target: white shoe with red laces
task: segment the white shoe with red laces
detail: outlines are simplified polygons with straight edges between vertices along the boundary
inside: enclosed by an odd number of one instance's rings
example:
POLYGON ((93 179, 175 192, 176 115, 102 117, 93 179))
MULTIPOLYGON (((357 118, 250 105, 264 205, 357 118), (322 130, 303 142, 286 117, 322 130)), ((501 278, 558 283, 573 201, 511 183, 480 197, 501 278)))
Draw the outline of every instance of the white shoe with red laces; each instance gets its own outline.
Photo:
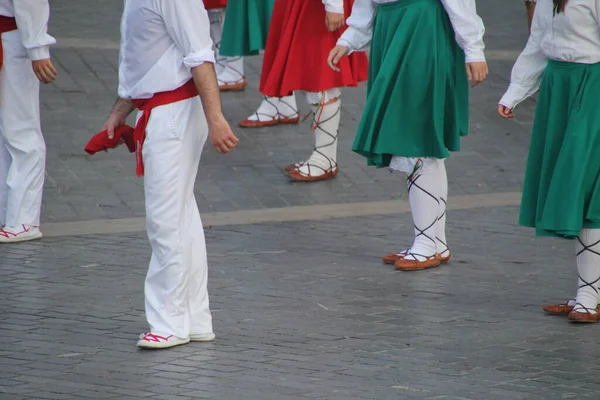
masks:
POLYGON ((156 334, 149 332, 147 332, 140 335, 137 344, 138 347, 148 349, 161 349, 168 348, 189 343, 191 338, 180 338, 173 335, 166 335, 156 334))
POLYGON ((43 237, 42 233, 38 226, 20 225, 21 226, 9 227, 5 227, 2 229, 0 229, 0 243, 12 243, 28 241, 39 239, 43 237))

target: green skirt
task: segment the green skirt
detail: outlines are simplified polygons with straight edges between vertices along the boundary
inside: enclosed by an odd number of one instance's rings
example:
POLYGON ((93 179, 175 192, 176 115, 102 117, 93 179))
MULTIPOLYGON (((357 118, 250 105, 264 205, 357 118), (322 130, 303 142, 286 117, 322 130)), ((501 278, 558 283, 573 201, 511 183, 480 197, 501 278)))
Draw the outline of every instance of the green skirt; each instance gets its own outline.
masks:
POLYGON ((230 0, 227 6, 220 51, 223 56, 229 56, 234 57, 256 55, 265 48, 271 16, 275 0, 230 0))
POLYGON ((538 236, 557 236, 567 238, 577 238, 582 228, 600 229, 600 107, 599 103, 600 87, 600 64, 577 64, 549 60, 541 83, 537 104, 525 177, 520 216, 520 225, 535 228, 538 236))
POLYGON ((448 16, 440 0, 404 0, 396 2, 378 5, 374 27, 370 58, 367 101, 353 146, 354 151, 366 157, 369 165, 388 167, 393 156, 447 158, 450 151, 458 151, 460 147, 460 137, 466 135, 468 130, 468 88, 464 53, 455 41, 455 34, 448 16))

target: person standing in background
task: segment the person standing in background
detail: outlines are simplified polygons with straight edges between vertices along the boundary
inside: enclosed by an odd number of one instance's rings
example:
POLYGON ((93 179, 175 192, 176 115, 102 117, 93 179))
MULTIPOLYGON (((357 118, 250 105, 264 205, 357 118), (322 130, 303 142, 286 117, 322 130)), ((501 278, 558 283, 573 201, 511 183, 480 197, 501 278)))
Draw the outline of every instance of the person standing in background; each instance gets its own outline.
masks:
POLYGON ((47 32, 50 10, 49 2, 45 0, 0 0, 0 31, 1 35, 0 56, 0 230, 0 243, 12 243, 40 239, 43 235, 39 228, 44 180, 46 148, 41 129, 39 102, 39 82, 50 83, 56 79, 57 72, 50 59, 49 46, 57 42, 47 32))
POLYGON ((566 316, 570 321, 580 323, 595 323, 600 319, 598 304, 600 289, 600 114, 599 110, 600 78, 600 0, 538 0, 530 37, 526 46, 513 67, 510 85, 498 104, 498 114, 504 118, 514 118, 514 109, 523 101, 539 90, 524 181, 519 220, 520 225, 535 228, 535 234, 573 240, 575 251, 574 263, 578 274, 578 288, 575 297, 563 303, 548 305, 542 308, 546 313, 566 316))
POLYGON ((414 239, 411 247, 385 256, 382 261, 402 271, 422 270, 436 267, 451 260, 451 253, 446 237, 446 212, 448 185, 445 162, 451 151, 460 151, 460 137, 467 135, 469 126, 469 79, 473 87, 486 79, 488 72, 484 51, 484 25, 477 13, 475 0, 356 0, 350 17, 347 21, 349 27, 331 51, 328 60, 329 67, 337 71, 347 54, 362 51, 371 43, 367 99, 352 150, 365 157, 368 164, 380 168, 386 167, 407 174, 408 195, 414 227, 414 239))
POLYGON ((227 0, 203 0, 205 8, 208 12, 210 23, 210 36, 214 43, 216 56, 216 61, 215 68, 219 85, 220 91, 239 91, 244 90, 247 85, 246 79, 244 73, 243 56, 224 56, 221 52, 221 47, 227 8, 228 4, 227 0))

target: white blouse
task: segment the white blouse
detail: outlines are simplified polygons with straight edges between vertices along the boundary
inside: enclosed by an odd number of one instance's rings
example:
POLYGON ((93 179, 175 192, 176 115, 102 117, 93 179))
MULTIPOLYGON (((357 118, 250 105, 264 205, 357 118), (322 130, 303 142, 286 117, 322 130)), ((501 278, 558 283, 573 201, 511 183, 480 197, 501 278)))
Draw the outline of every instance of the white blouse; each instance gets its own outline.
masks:
MULTIPOLYGON (((455 32, 456 41, 465 52, 467 62, 480 62, 485 61, 483 37, 485 30, 483 22, 477 14, 475 0, 440 0, 448 14, 455 32)), ((371 40, 374 21, 377 5, 404 0, 355 0, 351 15, 347 20, 348 28, 336 44, 348 47, 351 52, 364 50, 371 40)))
POLYGON ((325 6, 326 13, 327 12, 336 13, 340 14, 344 14, 344 0, 322 0, 322 1, 325 6))
POLYGON ((512 70, 510 86, 499 103, 512 109, 539 89, 540 82, 548 59, 576 63, 591 64, 600 62, 600 0, 569 0, 564 13, 553 14, 553 0, 538 0, 532 26, 531 34, 524 50, 517 60, 512 70))
POLYGON ((50 58, 49 46, 56 43, 55 39, 47 33, 47 29, 50 12, 50 9, 48 0, 0 0, 0 15, 8 17, 14 17, 22 39, 23 45, 27 50, 29 58, 34 61, 50 58))
POLYGON ((119 65, 119 97, 126 99, 141 99, 150 98, 155 93, 177 89, 192 78, 190 69, 207 62, 214 63, 213 43, 209 35, 210 23, 202 1, 192 0, 126 0, 121 23, 121 47, 119 65))

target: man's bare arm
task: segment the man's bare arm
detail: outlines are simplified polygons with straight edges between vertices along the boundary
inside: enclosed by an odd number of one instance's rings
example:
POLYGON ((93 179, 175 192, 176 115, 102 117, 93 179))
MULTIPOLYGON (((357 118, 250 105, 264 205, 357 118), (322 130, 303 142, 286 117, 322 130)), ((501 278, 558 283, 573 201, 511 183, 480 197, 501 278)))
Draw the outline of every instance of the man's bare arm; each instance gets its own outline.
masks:
POLYGON ((222 110, 220 94, 215 71, 212 63, 204 63, 191 69, 193 79, 200 96, 208 124, 210 141, 219 153, 226 153, 232 150, 236 145, 239 140, 233 133, 223 115, 222 110))
POLYGON ((212 63, 204 63, 191 70, 196 87, 200 95, 206 117, 210 126, 213 122, 218 122, 223 118, 220 93, 214 67, 212 63))

